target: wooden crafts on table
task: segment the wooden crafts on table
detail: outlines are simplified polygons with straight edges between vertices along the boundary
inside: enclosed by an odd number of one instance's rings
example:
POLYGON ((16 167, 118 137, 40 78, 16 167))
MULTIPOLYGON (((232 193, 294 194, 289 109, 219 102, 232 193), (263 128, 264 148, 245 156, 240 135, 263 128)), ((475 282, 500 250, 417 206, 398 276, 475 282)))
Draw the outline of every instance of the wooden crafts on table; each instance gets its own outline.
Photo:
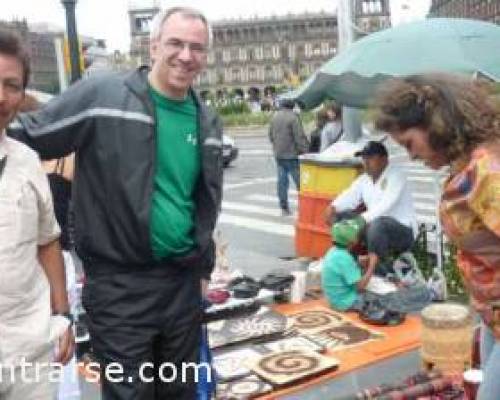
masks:
POLYGON ((329 310, 325 308, 319 308, 311 310, 296 313, 288 316, 292 319, 293 327, 299 331, 305 333, 318 330, 324 328, 328 328, 333 326, 337 326, 343 323, 345 319, 342 315, 329 310))
POLYGON ((290 337, 269 342, 254 346, 259 352, 264 353, 285 351, 300 350, 307 350, 319 352, 323 352, 325 350, 325 346, 320 344, 312 339, 305 336, 297 336, 293 337, 290 337))
POLYGON ((332 357, 322 355, 316 352, 305 350, 292 350, 294 351, 275 352, 264 355, 247 363, 247 366, 258 375, 273 385, 284 385, 312 376, 322 373, 335 368, 339 365, 338 360, 332 357))
POLYGON ((210 344, 211 348, 217 348, 226 345, 263 337, 277 335, 284 332, 287 329, 288 321, 287 317, 266 307, 262 307, 258 312, 252 315, 240 318, 229 319, 210 323, 207 326, 210 344))
POLYGON ((221 383, 217 385, 217 393, 216 398, 220 400, 236 400, 251 399, 258 396, 272 391, 272 386, 265 382, 255 375, 251 375, 232 382, 221 383))
POLYGON ((317 308, 289 315, 293 323, 293 328, 297 330, 300 334, 305 335, 321 345, 334 350, 338 350, 364 343, 368 341, 382 338, 384 335, 365 326, 355 323, 344 315, 323 307, 317 307, 317 308))
POLYGON ((245 349, 240 349, 223 353, 218 355, 213 358, 213 363, 218 380, 225 381, 240 378, 251 374, 251 372, 245 364, 245 362, 261 355, 262 354, 250 348, 243 348, 245 349))

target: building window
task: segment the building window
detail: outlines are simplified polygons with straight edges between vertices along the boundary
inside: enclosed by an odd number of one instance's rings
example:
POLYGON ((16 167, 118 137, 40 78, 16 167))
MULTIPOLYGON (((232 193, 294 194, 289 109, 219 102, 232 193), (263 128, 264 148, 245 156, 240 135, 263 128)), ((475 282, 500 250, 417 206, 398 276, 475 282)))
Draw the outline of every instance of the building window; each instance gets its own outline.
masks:
POLYGON ((289 51, 288 47, 284 45, 281 49, 281 55, 283 60, 288 60, 289 56, 289 51))
POLYGON ((279 65, 276 65, 274 69, 274 80, 276 81, 280 81, 282 78, 282 74, 281 69, 279 65))
POLYGON ((239 50, 238 48, 234 48, 230 50, 231 55, 230 57, 232 61, 237 60, 239 59, 239 50))
POLYGON ((262 60, 263 58, 263 50, 261 46, 257 46, 256 48, 255 46, 255 56, 257 60, 262 60))
POLYGON ((321 55, 321 45, 319 43, 315 43, 313 46, 312 55, 315 57, 317 57, 321 55))
POLYGON ((248 71, 249 76, 249 80, 252 81, 256 81, 258 78, 256 69, 254 67, 250 67, 248 71))
POLYGON ((235 83, 240 83, 241 81, 241 70, 239 68, 236 68, 232 69, 232 81, 235 83))
POLYGON ((321 44, 321 54, 325 56, 329 54, 329 44, 328 42, 324 42, 322 43, 321 44))
POLYGON ((264 78, 266 82, 269 82, 273 80, 273 70, 271 66, 266 66, 265 69, 265 74, 264 78))
POLYGON ((280 49, 278 45, 274 45, 272 49, 273 54, 273 58, 276 59, 278 59, 280 56, 280 49))
POLYGON ((223 52, 223 61, 227 63, 229 63, 231 61, 231 57, 230 50, 228 49, 224 49, 223 52))
POLYGON ((216 51, 215 61, 218 63, 221 63, 219 62, 223 61, 224 56, 222 51, 218 50, 219 51, 216 51))
POLYGON ((272 51, 271 47, 267 46, 265 46, 264 51, 264 59, 266 59, 267 60, 272 58, 272 51))
POLYGON ((209 64, 213 64, 215 59, 213 51, 210 51, 208 54, 207 59, 207 63, 209 64))
POLYGON ((242 61, 246 61, 247 57, 247 52, 245 48, 240 48, 239 51, 239 60, 242 61))
POLYGON ((311 57, 313 53, 313 47, 311 43, 306 43, 304 48, 304 52, 306 57, 311 57))
POLYGON ((297 46, 297 56, 299 57, 303 57, 305 53, 304 45, 301 44, 297 46))
POLYGON ((200 76, 200 83, 203 84, 208 84, 209 82, 208 76, 208 72, 207 71, 203 71, 200 76))

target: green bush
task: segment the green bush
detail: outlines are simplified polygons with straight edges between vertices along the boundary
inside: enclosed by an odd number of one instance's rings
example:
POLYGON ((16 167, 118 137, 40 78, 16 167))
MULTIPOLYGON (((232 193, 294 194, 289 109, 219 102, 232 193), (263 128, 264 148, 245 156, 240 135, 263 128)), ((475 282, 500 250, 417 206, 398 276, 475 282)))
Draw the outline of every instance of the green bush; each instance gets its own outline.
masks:
POLYGON ((219 114, 222 118, 225 127, 243 126, 258 125, 268 125, 271 119, 272 113, 260 112, 255 113, 237 113, 219 114))
MULTIPOLYGON (((269 125, 270 122, 274 114, 273 112, 237 113, 230 113, 224 114, 220 112, 219 113, 222 118, 225 127, 246 126, 253 126, 251 125, 264 126, 269 125)), ((307 130, 307 125, 314 120, 314 113, 310 112, 302 112, 300 116, 305 129, 307 130)))
MULTIPOLYGON (((457 250, 455 246, 449 243, 444 243, 443 262, 443 272, 445 276, 449 295, 458 300, 465 298, 466 294, 462 278, 461 277, 456 258, 457 250)), ((427 250, 427 235, 425 233, 419 235, 413 249, 413 253, 422 272, 425 278, 428 279, 431 275, 435 266, 437 265, 437 260, 435 254, 430 254, 427 250)))
POLYGON ((457 251, 456 247, 450 244, 446 244, 444 254, 443 271, 447 282, 448 292, 452 295, 459 297, 465 297, 466 293, 463 281, 457 263, 456 254, 457 256, 457 251))
POLYGON ((249 105, 246 102, 242 101, 236 101, 232 102, 229 102, 228 104, 217 106, 216 109, 219 115, 223 116, 227 115, 236 114, 247 114, 251 112, 249 105))

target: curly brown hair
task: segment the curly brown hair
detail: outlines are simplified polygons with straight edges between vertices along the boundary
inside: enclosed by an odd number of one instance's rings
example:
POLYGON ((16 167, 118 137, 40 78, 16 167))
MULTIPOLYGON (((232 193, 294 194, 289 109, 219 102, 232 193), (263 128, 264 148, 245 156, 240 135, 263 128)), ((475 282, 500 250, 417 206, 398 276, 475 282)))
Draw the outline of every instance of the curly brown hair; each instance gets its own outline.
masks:
POLYGON ((451 162, 468 156, 472 150, 480 144, 489 141, 500 141, 500 113, 498 105, 492 100, 488 85, 447 74, 426 74, 394 79, 387 82, 379 92, 376 100, 377 114, 375 120, 375 127, 380 130, 388 132, 393 135, 416 126, 429 132, 429 144, 433 150, 444 154, 447 160, 451 162))

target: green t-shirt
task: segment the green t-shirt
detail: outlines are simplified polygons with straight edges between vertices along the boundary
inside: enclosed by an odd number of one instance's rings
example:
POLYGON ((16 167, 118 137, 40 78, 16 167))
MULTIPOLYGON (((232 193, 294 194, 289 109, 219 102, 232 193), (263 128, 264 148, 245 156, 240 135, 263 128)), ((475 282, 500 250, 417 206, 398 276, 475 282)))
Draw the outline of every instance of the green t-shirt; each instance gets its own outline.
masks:
POLYGON ((323 290, 331 306, 336 309, 341 310, 345 310, 351 307, 356 300, 358 296, 356 284, 362 277, 360 268, 353 256, 345 248, 333 247, 327 253, 323 260, 322 277, 322 284, 323 290))
POLYGON ((157 260, 185 253, 195 246, 193 235, 195 205, 193 199, 193 192, 200 173, 200 158, 199 139, 197 121, 197 108, 191 95, 183 100, 169 99, 151 87, 150 91, 155 107, 157 120, 156 133, 157 131, 156 167, 152 200, 150 231, 153 255, 157 260))

